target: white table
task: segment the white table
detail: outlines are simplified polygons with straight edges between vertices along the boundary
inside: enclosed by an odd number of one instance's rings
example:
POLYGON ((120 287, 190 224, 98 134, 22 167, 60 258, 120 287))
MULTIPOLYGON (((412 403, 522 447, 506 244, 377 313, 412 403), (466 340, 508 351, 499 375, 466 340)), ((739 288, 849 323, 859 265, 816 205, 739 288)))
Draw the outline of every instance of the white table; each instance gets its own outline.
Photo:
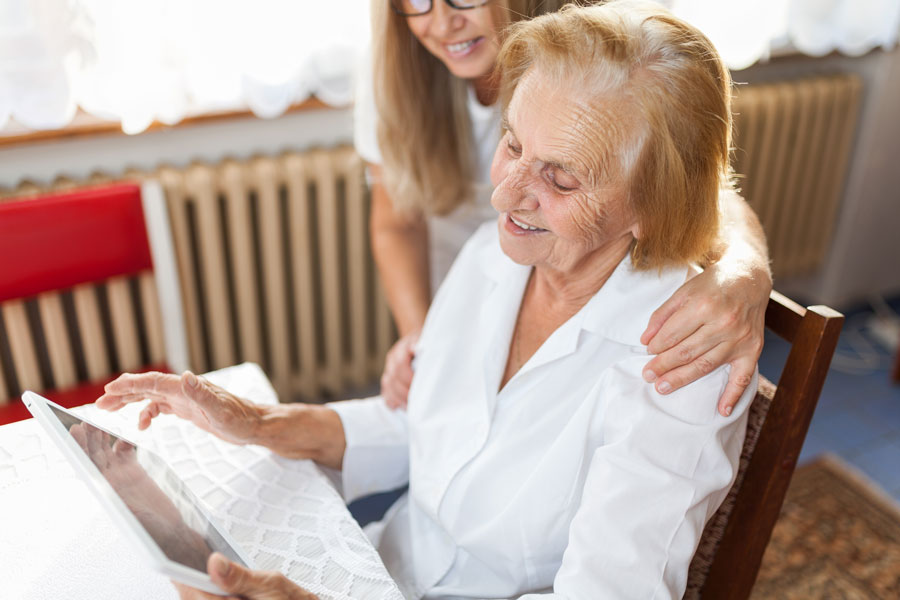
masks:
MULTIPOLYGON (((163 456, 261 569, 277 569, 324 600, 403 599, 376 553, 324 473, 312 462, 283 459, 258 446, 232 446, 172 416, 160 415, 146 432, 135 429, 140 405, 131 405, 114 414, 89 405, 75 411, 163 456)), ((0 599, 32 600, 47 599, 163 599, 178 598, 167 579, 151 571, 120 532, 36 421, 32 419, 0 427, 0 599)), ((234 393, 261 403, 275 403, 277 397, 259 366, 246 364, 210 373, 207 378, 234 393)))

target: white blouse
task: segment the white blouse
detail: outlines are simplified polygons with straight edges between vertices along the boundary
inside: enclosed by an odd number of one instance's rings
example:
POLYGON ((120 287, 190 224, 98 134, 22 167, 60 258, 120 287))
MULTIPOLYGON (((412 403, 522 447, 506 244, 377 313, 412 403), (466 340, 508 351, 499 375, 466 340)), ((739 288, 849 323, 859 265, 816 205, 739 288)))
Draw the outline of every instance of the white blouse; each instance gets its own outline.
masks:
POLYGON ((554 332, 503 389, 499 388, 518 311, 531 268, 513 263, 499 248, 496 223, 485 224, 466 245, 432 304, 419 343, 408 412, 388 410, 380 397, 331 404, 341 417, 348 442, 341 475, 346 500, 408 484, 410 490, 390 510, 372 536, 391 575, 409 598, 531 598, 543 593, 549 598, 681 598, 689 565, 704 525, 720 504, 735 476, 746 425, 746 410, 756 390, 755 378, 728 419, 717 414, 715 405, 729 378, 727 366, 665 397, 640 377, 649 355, 638 340, 653 310, 685 281, 687 269, 635 272, 626 257, 601 290, 575 315, 554 332))

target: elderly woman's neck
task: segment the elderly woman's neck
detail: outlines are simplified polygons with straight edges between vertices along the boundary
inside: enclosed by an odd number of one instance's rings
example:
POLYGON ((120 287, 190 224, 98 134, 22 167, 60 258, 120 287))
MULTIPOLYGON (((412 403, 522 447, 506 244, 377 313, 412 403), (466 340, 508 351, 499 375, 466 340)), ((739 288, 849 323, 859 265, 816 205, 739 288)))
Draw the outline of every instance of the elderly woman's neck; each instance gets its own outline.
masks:
POLYGON ((526 293, 536 293, 547 303, 548 308, 554 308, 564 313, 574 314, 590 300, 603 286, 631 248, 631 241, 623 239, 614 245, 565 270, 555 269, 546 265, 536 265, 529 289, 526 293))
POLYGON ((552 333, 582 308, 606 282, 628 251, 631 245, 630 236, 617 241, 612 246, 597 252, 586 261, 565 270, 555 269, 542 263, 536 265, 529 279, 519 311, 500 388, 501 390, 552 333))

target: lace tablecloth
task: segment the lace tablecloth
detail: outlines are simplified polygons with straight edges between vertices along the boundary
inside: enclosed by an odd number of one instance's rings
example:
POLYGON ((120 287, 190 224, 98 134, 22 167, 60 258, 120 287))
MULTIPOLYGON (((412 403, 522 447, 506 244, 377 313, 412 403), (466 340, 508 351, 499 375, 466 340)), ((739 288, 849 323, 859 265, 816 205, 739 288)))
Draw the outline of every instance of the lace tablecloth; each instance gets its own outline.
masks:
MULTIPOLYGON (((403 599, 376 553, 323 472, 311 462, 282 459, 259 447, 230 445, 174 417, 162 414, 145 433, 135 430, 140 405, 131 405, 116 413, 106 413, 90 405, 75 411, 163 456, 252 559, 257 568, 278 570, 323 599, 403 599)), ((54 598, 81 599, 162 599, 178 597, 167 579, 151 571, 123 536, 34 419, 0 427, 0 599, 33 600, 54 598)), ((234 393, 261 403, 275 403, 277 398, 263 372, 256 365, 246 364, 210 373, 207 378, 234 393)))

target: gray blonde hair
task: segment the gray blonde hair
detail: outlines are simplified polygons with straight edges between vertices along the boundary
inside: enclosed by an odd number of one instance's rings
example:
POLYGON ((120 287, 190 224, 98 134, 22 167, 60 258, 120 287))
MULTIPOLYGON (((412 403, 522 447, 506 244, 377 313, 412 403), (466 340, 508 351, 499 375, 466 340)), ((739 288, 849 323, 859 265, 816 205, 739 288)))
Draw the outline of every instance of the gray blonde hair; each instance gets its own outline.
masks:
POLYGON ((628 201, 641 229, 631 254, 635 268, 648 269, 705 260, 716 250, 720 217, 718 202, 720 188, 731 185, 729 165, 732 127, 730 75, 710 40, 697 29, 680 20, 655 3, 638 0, 615 0, 599 6, 566 6, 559 12, 514 25, 509 31, 498 58, 501 103, 505 110, 519 82, 533 68, 557 81, 575 85, 597 99, 619 98, 631 106, 622 118, 637 114, 636 138, 617 141, 618 147, 609 148, 605 156, 616 157, 629 187, 628 201))

